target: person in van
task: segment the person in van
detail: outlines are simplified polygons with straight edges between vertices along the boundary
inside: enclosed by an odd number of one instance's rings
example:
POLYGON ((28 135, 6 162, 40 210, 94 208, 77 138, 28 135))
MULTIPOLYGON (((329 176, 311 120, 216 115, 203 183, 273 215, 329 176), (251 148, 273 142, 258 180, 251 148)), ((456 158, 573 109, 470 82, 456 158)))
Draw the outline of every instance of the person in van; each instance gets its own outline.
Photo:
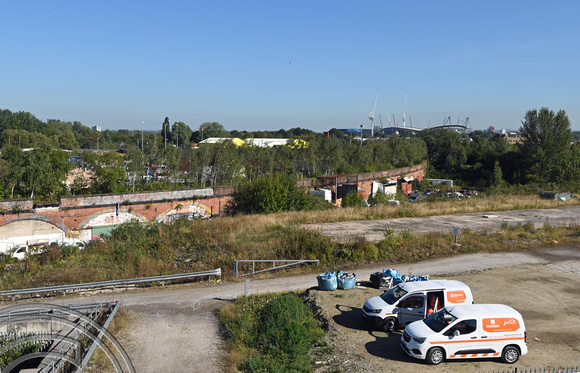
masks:
POLYGON ((469 287, 463 283, 455 280, 430 280, 428 281, 409 282, 398 284, 381 295, 367 300, 363 306, 362 315, 370 326, 374 328, 379 328, 386 332, 392 332, 401 326, 405 326, 415 321, 424 319, 432 313, 446 305, 473 303, 473 298, 469 287))
POLYGON ((499 357, 503 362, 512 364, 516 362, 520 356, 527 353, 525 325, 521 314, 509 306, 494 304, 465 304, 446 307, 423 320, 412 323, 406 327, 401 340, 401 346, 406 353, 413 357, 426 360, 430 364, 438 364, 447 359, 490 358, 499 357))

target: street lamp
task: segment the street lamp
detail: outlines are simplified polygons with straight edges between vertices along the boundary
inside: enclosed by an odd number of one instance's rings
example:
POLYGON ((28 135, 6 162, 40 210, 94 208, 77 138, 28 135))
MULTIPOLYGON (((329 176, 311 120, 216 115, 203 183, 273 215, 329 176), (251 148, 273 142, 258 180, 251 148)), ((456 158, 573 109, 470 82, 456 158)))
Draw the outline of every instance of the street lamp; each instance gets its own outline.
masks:
POLYGON ((144 123, 143 121, 141 122, 142 128, 142 151, 144 151, 144 137, 143 133, 144 127, 144 123))
POLYGON ((363 127, 365 126, 361 125, 360 124, 361 134, 360 132, 361 141, 361 145, 362 147, 363 139, 363 127))

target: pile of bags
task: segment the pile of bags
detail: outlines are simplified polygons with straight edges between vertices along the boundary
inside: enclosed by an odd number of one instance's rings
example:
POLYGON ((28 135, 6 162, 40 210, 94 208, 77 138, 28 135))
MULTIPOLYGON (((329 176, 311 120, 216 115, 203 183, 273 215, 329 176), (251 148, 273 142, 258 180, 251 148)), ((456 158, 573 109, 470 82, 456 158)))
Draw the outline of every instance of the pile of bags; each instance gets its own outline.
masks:
POLYGON ((342 271, 332 271, 321 274, 317 276, 319 290, 324 290, 333 291, 336 289, 352 289, 356 288, 356 274, 342 271))
POLYGON ((376 272, 371 274, 370 280, 377 288, 382 289, 388 289, 401 283, 405 282, 422 281, 426 281, 429 279, 428 276, 413 276, 403 275, 399 274, 396 270, 392 269, 383 269, 383 272, 376 272))

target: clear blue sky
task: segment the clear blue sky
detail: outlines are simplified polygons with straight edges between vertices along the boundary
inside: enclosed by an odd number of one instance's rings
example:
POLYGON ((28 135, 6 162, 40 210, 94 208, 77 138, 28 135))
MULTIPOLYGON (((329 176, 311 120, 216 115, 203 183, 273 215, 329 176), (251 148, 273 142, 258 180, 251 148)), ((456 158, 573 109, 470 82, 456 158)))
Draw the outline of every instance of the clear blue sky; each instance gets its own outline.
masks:
POLYGON ((1 7, 0 36, 0 109, 30 112, 40 119, 77 120, 88 126, 100 125, 103 129, 136 129, 159 130, 165 117, 172 122, 183 121, 195 131, 204 121, 218 121, 228 130, 273 130, 300 127, 322 132, 334 128, 355 128, 369 125, 368 115, 379 89, 375 118, 386 126, 394 114, 401 124, 407 95, 406 122, 422 128, 439 124, 448 116, 454 123, 469 116, 472 129, 499 128, 518 129, 527 110, 546 107, 567 112, 574 130, 580 130, 580 1, 570 1, 358 1, 322 0, 294 1, 37 1, 4 1, 1 7))

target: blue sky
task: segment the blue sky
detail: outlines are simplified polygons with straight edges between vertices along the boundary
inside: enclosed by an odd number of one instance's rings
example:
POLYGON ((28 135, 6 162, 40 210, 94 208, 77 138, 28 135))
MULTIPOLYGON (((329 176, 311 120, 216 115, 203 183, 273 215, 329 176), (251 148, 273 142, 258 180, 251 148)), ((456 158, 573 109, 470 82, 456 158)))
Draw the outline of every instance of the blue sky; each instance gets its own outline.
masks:
POLYGON ((402 122, 406 99, 407 124, 423 128, 440 124, 448 116, 455 123, 469 117, 472 129, 499 128, 518 129, 527 110, 545 107, 566 111, 574 130, 580 130, 579 88, 580 84, 580 1, 509 1, 323 1, 30 1, 3 1, 0 28, 0 109, 30 112, 40 119, 61 119, 109 129, 136 129, 159 130, 165 117, 172 123, 182 121, 195 130, 205 121, 218 121, 228 130, 273 130, 299 127, 321 132, 334 128, 356 128, 369 125, 369 112, 379 91, 375 114, 376 123, 402 122))

